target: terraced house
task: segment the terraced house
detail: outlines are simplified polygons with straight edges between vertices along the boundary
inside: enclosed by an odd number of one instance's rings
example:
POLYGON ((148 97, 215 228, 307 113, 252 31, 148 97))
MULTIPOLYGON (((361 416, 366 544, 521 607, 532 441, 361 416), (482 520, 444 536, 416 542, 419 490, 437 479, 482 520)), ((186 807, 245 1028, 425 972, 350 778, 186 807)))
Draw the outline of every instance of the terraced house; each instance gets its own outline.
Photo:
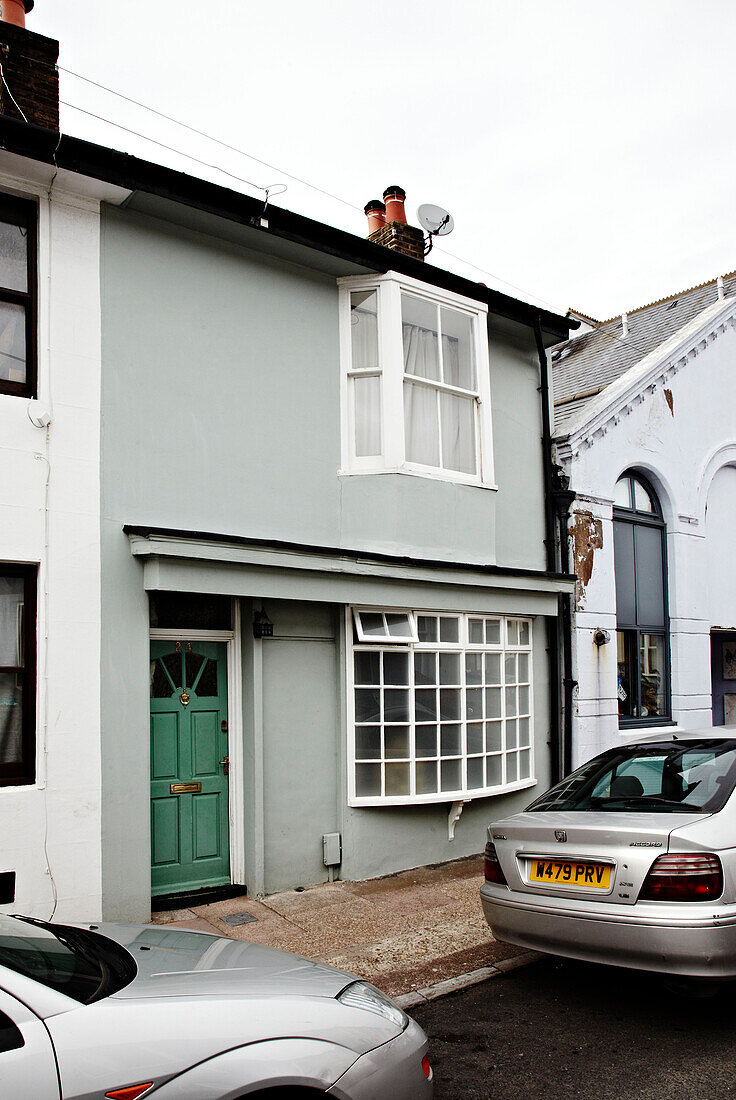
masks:
POLYGON ((555 404, 555 450, 574 495, 571 524, 573 568, 577 575, 573 638, 577 687, 572 711, 572 757, 578 762, 626 738, 665 726, 673 730, 736 723, 736 585, 731 561, 736 529, 736 416, 732 394, 736 358, 736 276, 733 272, 601 323, 581 316, 580 334, 552 351, 555 404))
POLYGON ((57 132, 55 43, 23 27, 1 24, 7 96, 0 121, 0 508, 1 895, 3 904, 44 917, 147 919, 153 898, 239 884, 254 894, 340 877, 356 879, 478 852, 488 817, 520 808, 560 765, 557 598, 573 584, 555 568, 545 348, 568 336, 569 321, 425 263, 422 233, 406 224, 401 189, 389 189, 387 215, 374 203, 372 240, 352 235, 224 188, 57 132))

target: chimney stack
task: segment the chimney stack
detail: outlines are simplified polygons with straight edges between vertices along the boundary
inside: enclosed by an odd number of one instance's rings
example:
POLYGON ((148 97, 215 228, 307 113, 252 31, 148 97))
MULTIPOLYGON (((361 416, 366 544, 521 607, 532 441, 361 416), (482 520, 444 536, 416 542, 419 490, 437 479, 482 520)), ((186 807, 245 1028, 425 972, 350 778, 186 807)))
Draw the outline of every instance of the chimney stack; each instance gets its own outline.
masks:
POLYGON ((405 190, 395 184, 383 192, 384 203, 374 199, 366 205, 365 212, 368 217, 368 239, 372 241, 416 259, 424 260, 425 250, 424 235, 421 229, 407 224, 405 209, 405 190))
POLYGON ((25 28, 25 15, 33 9, 34 5, 34 0, 0 0, 0 20, 10 23, 19 27, 25 28))
POLYGON ((386 223, 386 206, 381 200, 375 199, 369 201, 363 209, 368 218, 368 226, 369 236, 383 227, 386 223))
POLYGON ((59 43, 25 28, 25 15, 33 9, 35 0, 0 0, 0 63, 2 67, 2 80, 0 84, 0 114, 33 124, 48 130, 59 131, 59 88, 56 64, 59 52, 59 43))

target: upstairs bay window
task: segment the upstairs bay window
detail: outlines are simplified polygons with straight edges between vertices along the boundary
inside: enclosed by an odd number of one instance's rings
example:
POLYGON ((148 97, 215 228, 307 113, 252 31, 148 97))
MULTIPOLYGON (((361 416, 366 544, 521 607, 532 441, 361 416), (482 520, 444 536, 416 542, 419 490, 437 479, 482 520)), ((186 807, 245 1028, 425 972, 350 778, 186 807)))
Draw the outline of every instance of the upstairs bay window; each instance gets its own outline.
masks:
POLYGON ((493 484, 488 352, 485 308, 481 303, 433 290, 418 282, 390 275, 367 280, 352 278, 341 280, 341 334, 343 366, 343 471, 348 472, 406 472, 483 485, 493 484))

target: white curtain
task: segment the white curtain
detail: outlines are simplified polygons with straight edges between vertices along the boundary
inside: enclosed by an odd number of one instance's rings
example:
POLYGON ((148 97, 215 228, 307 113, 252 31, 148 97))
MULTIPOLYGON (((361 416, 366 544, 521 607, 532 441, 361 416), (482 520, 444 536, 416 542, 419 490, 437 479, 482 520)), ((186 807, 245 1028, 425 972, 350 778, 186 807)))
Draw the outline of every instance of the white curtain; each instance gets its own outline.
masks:
POLYGON ((475 399, 463 398, 447 393, 441 393, 440 399, 442 430, 442 451, 444 468, 472 474, 476 474, 475 415, 475 399))
POLYGON ((355 452, 357 457, 375 456, 381 453, 380 375, 366 375, 353 377, 352 382, 354 396, 355 452))
POLYGON ((377 316, 375 312, 354 307, 351 311, 352 369, 374 368, 378 366, 378 345, 377 316))
MULTIPOLYGON (((440 466, 438 402, 435 388, 404 381, 404 408, 406 460, 432 466, 440 466)), ((404 323, 403 328, 404 367, 406 374, 421 378, 439 380, 438 334, 426 328, 404 323)))

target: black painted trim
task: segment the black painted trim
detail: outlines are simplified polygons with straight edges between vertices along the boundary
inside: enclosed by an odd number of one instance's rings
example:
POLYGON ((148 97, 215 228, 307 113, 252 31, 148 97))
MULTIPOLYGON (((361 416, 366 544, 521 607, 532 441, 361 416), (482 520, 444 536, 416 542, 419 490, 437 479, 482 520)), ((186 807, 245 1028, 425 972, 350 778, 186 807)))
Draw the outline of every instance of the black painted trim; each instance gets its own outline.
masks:
POLYGON ((539 316, 545 332, 559 340, 567 339, 571 329, 579 327, 579 322, 531 305, 472 281, 344 231, 273 205, 268 206, 268 228, 260 228, 263 201, 113 149, 18 121, 7 116, 0 116, 0 148, 129 190, 146 192, 251 227, 256 231, 306 246, 376 272, 395 271, 487 304, 492 313, 533 326, 539 316))
POLYGON ((289 551, 307 554, 349 558, 353 560, 370 561, 421 568, 464 571, 501 576, 522 577, 536 579, 574 581, 576 577, 565 574, 524 568, 420 558, 347 548, 312 545, 280 540, 270 540, 253 537, 125 524, 122 529, 125 534, 141 537, 159 537, 185 539, 206 542, 215 542, 281 551, 289 551))

